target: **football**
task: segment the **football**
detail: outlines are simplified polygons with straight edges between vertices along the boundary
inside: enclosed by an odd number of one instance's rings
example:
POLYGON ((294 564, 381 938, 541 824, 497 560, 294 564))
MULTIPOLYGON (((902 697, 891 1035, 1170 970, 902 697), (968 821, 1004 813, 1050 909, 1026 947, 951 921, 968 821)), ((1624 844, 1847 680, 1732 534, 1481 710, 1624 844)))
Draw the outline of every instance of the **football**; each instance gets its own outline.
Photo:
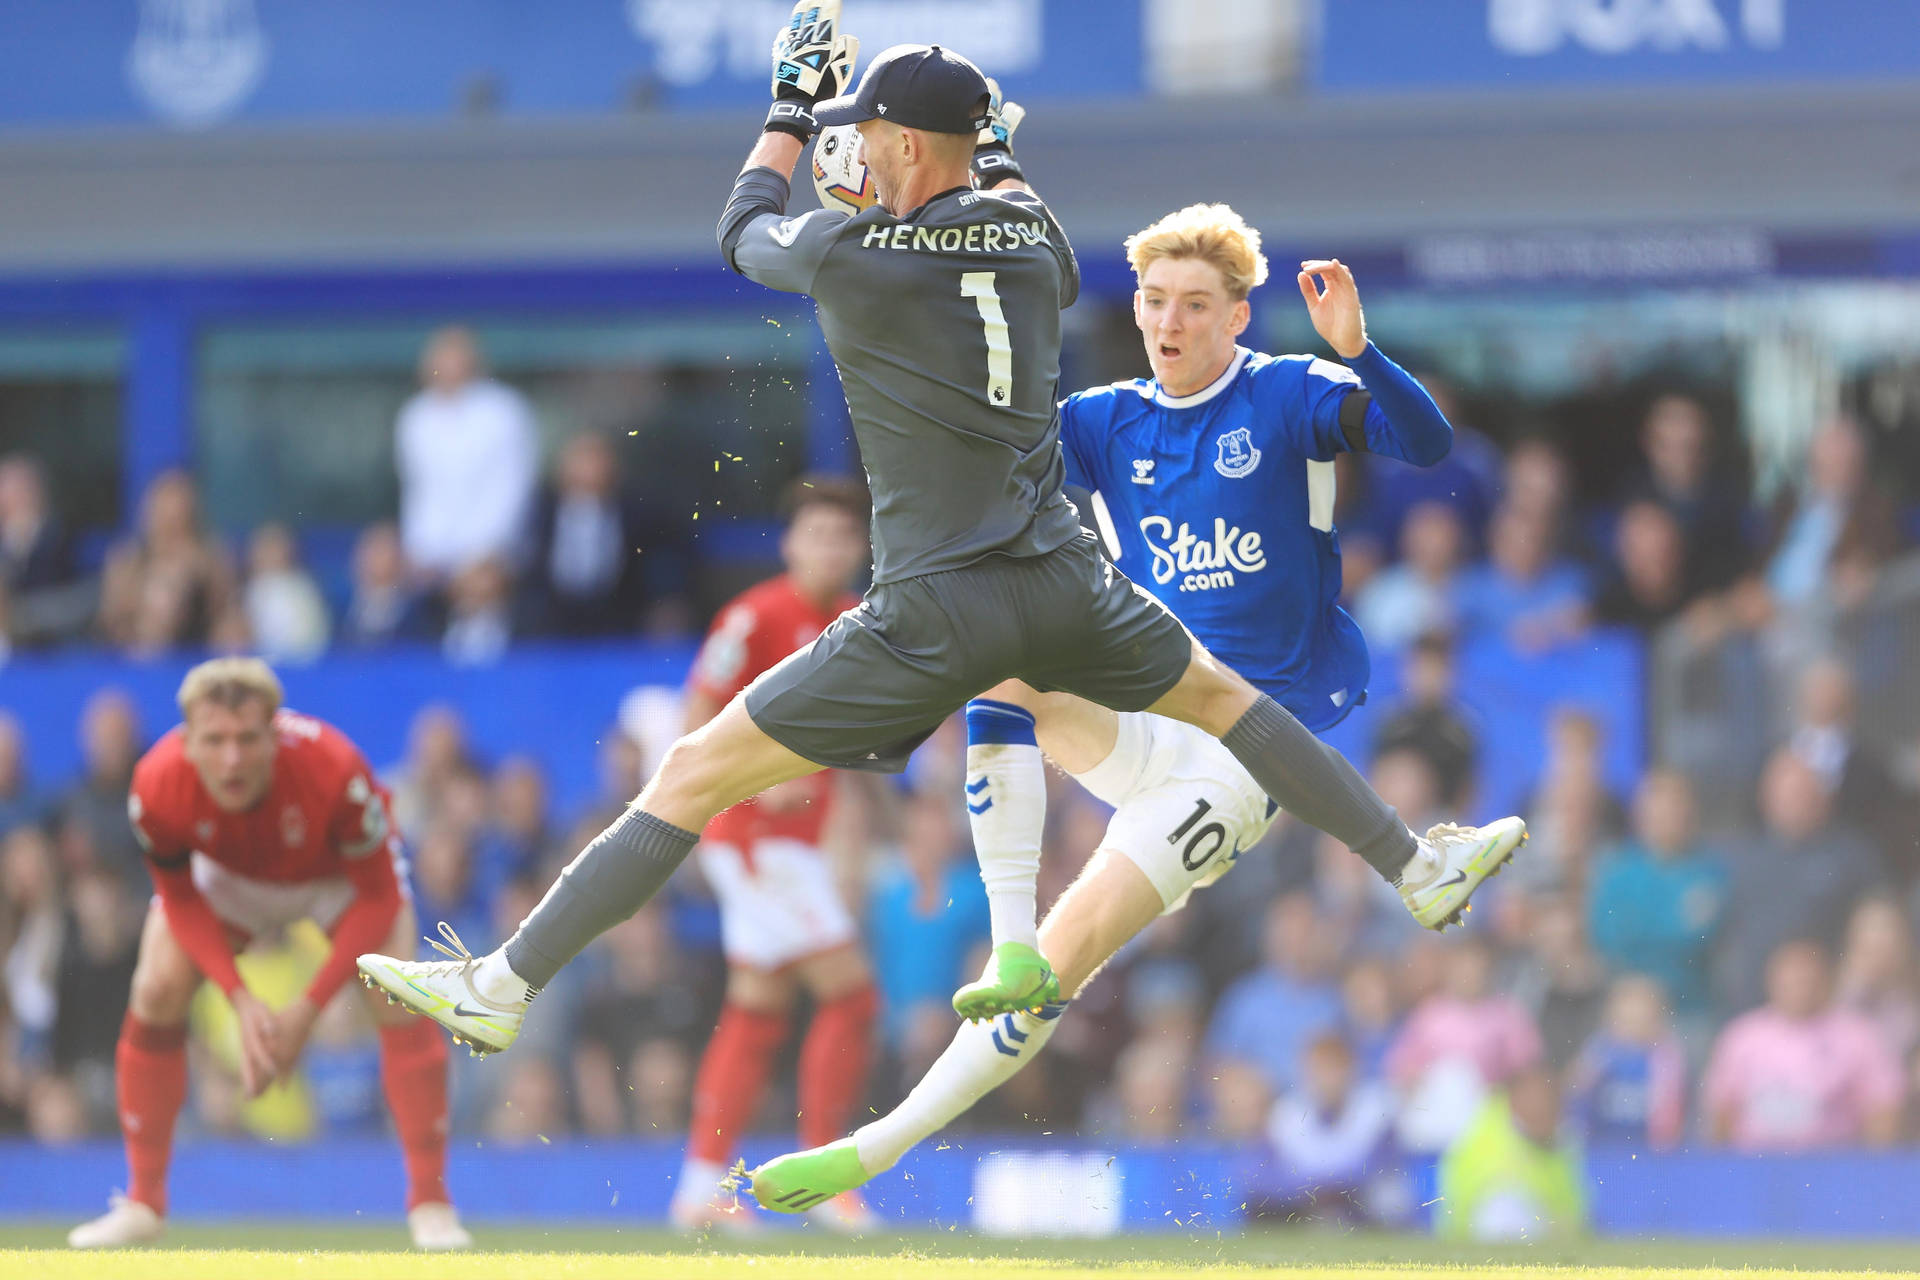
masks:
POLYGON ((840 125, 823 129, 813 144, 812 172, 815 188, 822 207, 855 215, 872 206, 877 199, 871 175, 859 156, 859 137, 856 125, 840 125))

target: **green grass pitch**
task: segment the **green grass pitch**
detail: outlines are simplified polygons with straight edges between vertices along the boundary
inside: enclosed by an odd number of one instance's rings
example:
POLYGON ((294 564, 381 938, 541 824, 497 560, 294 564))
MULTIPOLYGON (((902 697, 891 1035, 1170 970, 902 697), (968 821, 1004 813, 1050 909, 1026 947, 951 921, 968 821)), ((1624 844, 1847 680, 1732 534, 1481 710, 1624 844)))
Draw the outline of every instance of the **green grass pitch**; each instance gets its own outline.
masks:
POLYGON ((683 1237, 662 1231, 476 1224, 482 1253, 433 1256, 406 1253, 399 1224, 342 1225, 176 1224, 162 1249, 111 1254, 76 1254, 61 1248, 65 1227, 0 1226, 0 1277, 42 1280, 341 1280, 655 1280, 712 1277, 716 1280, 833 1280, 1033 1277, 1044 1280, 1108 1277, 1147 1280, 1218 1276, 1276 1276, 1310 1280, 1411 1275, 1447 1277, 1552 1275, 1570 1280, 1633 1280, 1639 1278, 1866 1276, 1920 1270, 1920 1241, 1877 1243, 1642 1241, 1593 1241, 1496 1247, 1451 1245, 1424 1238, 1260 1229, 1221 1235, 1153 1234, 1094 1241, 1001 1240, 957 1233, 909 1233, 845 1240, 808 1231, 779 1231, 748 1239, 683 1237))

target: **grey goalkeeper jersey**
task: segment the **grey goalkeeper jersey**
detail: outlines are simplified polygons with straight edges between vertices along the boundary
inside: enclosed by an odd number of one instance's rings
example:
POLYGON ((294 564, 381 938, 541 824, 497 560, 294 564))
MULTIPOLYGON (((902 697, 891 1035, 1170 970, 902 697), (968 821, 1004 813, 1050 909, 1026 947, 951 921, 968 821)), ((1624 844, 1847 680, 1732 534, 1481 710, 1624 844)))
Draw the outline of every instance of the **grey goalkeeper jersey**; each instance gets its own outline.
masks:
POLYGON ((1023 557, 1049 552, 1078 535, 1081 525, 1064 493, 1057 407, 1062 310, 1076 299, 1079 277, 1071 246, 1045 205, 1031 193, 952 189, 901 219, 876 206, 855 217, 825 209, 785 218, 785 183, 769 169, 744 173, 719 228, 730 265, 757 283, 814 297, 824 335, 839 372, 874 502, 873 539, 876 584, 957 568, 995 554, 1023 557))

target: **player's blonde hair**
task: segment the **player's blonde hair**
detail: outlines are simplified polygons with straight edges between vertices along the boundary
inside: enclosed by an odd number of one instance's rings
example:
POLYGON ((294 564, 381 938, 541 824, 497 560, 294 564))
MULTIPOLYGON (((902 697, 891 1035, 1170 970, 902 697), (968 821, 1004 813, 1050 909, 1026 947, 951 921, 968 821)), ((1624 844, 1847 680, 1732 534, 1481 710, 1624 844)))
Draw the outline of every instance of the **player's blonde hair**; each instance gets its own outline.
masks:
POLYGON ((284 695, 282 684, 266 662, 255 657, 224 657, 205 661, 195 666, 186 674, 177 692, 177 703, 183 716, 189 715, 193 706, 207 700, 232 710, 249 701, 262 701, 270 717, 281 708, 284 695))
POLYGON ((1266 282, 1269 267, 1261 248, 1261 235, 1227 204, 1193 204, 1165 216, 1124 241, 1128 260, 1138 279, 1143 276, 1153 263, 1162 259, 1201 259, 1218 268, 1233 301, 1245 300, 1253 288, 1266 282))

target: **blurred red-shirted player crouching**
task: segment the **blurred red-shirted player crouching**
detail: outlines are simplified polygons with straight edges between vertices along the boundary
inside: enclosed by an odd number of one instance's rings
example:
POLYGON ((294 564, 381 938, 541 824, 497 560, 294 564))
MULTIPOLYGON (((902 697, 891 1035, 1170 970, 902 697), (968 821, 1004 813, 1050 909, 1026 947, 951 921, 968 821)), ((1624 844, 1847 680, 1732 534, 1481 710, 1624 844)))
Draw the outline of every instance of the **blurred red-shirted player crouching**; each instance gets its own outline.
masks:
MULTIPOLYGON (((745 1228, 750 1221, 731 1211, 732 1195, 716 1192, 740 1133, 752 1124, 788 1031, 796 996, 804 990, 814 1007, 800 1050, 797 1075, 798 1126, 803 1141, 831 1141, 851 1118, 865 1092, 877 995, 854 921, 820 846, 833 795, 834 774, 823 772, 792 780, 716 816, 703 833, 700 862, 721 908, 722 939, 728 970, 725 1003, 698 1070, 686 1160, 670 1206, 670 1218, 682 1228, 745 1228)), ((720 611, 695 663, 687 688, 687 731, 706 723, 758 676, 812 643, 839 614, 858 603, 848 585, 868 560, 866 492, 853 482, 816 477, 799 482, 787 495, 790 520, 779 547, 785 572, 746 591, 720 611)), ((858 1193, 849 1193, 822 1220, 830 1229, 865 1230, 876 1222, 858 1193)))
MULTIPOLYGON (((145 920, 126 1018, 115 1055, 118 1107, 130 1171, 129 1187, 105 1215, 73 1229, 68 1243, 81 1248, 146 1244, 162 1235, 172 1131, 186 1094, 186 1026, 190 1001, 204 978, 225 992, 239 1021, 241 1082, 249 1097, 293 1071, 316 1017, 354 971, 356 956, 372 949, 411 954, 416 928, 401 849, 384 793, 355 745, 330 724, 281 708, 283 689, 269 666, 255 658, 222 658, 200 664, 188 672, 177 695, 183 721, 146 753, 134 771, 128 812, 159 890, 145 920), (247 991, 233 959, 253 936, 274 932, 308 918, 330 933, 331 953, 305 993, 277 1012, 247 991)), ((408 1224, 415 1247, 447 1250, 472 1244, 445 1192, 448 1048, 435 1027, 367 993, 379 1034, 382 1084, 401 1141, 408 1180, 408 1224)))

